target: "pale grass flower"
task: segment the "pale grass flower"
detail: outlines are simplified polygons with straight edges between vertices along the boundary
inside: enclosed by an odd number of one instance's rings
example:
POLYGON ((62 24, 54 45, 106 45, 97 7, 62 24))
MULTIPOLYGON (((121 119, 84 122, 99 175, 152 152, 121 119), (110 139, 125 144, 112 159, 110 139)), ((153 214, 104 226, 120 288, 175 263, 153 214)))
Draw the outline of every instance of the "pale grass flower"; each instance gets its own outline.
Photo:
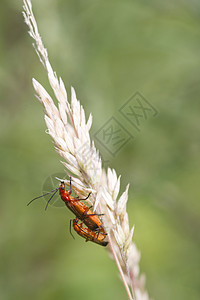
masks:
MULTIPOLYGON (((44 108, 46 125, 48 134, 52 137, 56 151, 62 158, 62 163, 66 168, 66 172, 70 171, 74 175, 72 184, 73 188, 78 195, 82 197, 88 195, 88 192, 92 192, 88 202, 93 205, 95 212, 103 214, 102 221, 105 228, 108 234, 109 243, 107 249, 115 260, 128 295, 128 299, 143 300, 147 300, 150 298, 144 288, 145 283, 144 276, 139 276, 139 266, 140 254, 136 246, 132 241, 134 230, 133 226, 130 230, 128 215, 126 211, 126 206, 128 198, 128 185, 123 193, 119 197, 120 185, 120 176, 117 175, 115 170, 108 168, 107 173, 102 167, 102 162, 98 152, 94 144, 91 140, 89 132, 92 124, 92 114, 86 122, 84 110, 76 96, 75 90, 71 88, 71 102, 69 103, 66 90, 62 79, 57 77, 50 64, 47 51, 44 46, 40 36, 35 18, 32 11, 32 5, 30 0, 24 0, 23 13, 25 21, 29 28, 29 34, 34 39, 35 43, 34 47, 38 55, 40 60, 47 72, 49 82, 54 93, 57 103, 57 107, 52 98, 37 80, 33 79, 33 85, 38 99, 44 108)), ((65 181, 68 186, 70 181, 65 181)))

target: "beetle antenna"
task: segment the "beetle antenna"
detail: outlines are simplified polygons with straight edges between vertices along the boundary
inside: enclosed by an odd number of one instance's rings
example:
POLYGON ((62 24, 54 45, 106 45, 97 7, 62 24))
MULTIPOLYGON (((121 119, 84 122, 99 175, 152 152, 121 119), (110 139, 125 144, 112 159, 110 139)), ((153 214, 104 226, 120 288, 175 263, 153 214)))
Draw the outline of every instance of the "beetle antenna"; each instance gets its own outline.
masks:
MULTIPOLYGON (((58 190, 58 188, 57 188, 53 190, 44 194, 33 199, 29 202, 27 203, 27 207, 28 206, 35 200, 45 196, 52 193, 53 192, 58 190)), ((55 193, 54 192, 54 194, 55 194, 55 193)))
POLYGON ((57 192, 59 189, 58 187, 52 195, 47 202, 45 209, 46 211, 47 209, 47 208, 51 200, 57 192))

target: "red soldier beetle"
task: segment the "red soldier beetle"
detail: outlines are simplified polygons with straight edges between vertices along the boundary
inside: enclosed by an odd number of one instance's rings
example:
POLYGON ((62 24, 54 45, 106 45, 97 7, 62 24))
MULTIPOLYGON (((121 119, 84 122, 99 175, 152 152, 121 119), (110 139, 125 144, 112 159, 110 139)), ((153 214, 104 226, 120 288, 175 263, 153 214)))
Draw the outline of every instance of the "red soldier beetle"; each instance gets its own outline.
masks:
POLYGON ((102 233, 90 230, 88 227, 83 227, 83 222, 79 223, 79 219, 77 217, 76 219, 70 220, 70 232, 72 236, 73 236, 71 232, 71 221, 73 221, 73 227, 76 232, 82 237, 86 239, 85 240, 86 242, 90 241, 94 243, 98 244, 105 247, 106 245, 107 247, 108 242, 103 240, 105 239, 107 234, 105 233, 102 234, 102 233))
POLYGON ((93 231, 97 230, 103 234, 105 234, 105 231, 100 220, 98 216, 102 215, 104 214, 97 214, 93 213, 90 209, 91 208, 87 206, 82 202, 79 201, 82 200, 87 200, 91 193, 89 193, 87 197, 83 199, 75 198, 71 195, 72 191, 71 186, 71 177, 70 180, 70 188, 69 190, 65 190, 65 185, 62 181, 59 189, 61 198, 65 203, 68 208, 75 214, 77 218, 81 220, 89 229, 93 231))

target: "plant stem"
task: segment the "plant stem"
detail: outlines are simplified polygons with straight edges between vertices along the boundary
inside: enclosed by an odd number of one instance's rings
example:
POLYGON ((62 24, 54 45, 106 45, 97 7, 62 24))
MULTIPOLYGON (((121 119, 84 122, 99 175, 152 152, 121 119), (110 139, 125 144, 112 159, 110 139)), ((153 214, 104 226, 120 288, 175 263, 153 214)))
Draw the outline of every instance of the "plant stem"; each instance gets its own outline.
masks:
POLYGON ((112 240, 109 235, 109 241, 112 251, 113 255, 117 265, 119 272, 125 287, 126 291, 128 295, 129 300, 135 300, 134 297, 134 295, 132 296, 129 288, 127 283, 122 269, 116 254, 112 244, 112 240))

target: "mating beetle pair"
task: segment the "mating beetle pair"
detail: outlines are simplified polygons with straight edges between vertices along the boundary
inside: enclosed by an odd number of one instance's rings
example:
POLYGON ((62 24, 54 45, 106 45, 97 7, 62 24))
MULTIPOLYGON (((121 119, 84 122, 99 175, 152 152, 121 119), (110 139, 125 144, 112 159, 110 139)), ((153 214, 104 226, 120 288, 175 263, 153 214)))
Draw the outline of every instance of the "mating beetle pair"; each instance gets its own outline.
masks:
POLYGON ((91 193, 89 193, 87 197, 83 199, 78 198, 71 195, 72 191, 71 184, 71 176, 70 179, 70 189, 65 191, 65 185, 62 181, 59 187, 45 194, 35 198, 30 201, 27 205, 31 204, 35 200, 44 196, 48 194, 53 193, 47 202, 45 209, 46 210, 51 200, 59 189, 59 191, 61 198, 69 209, 75 214, 76 218, 70 221, 70 232, 72 236, 71 229, 71 222, 72 222, 74 230, 87 241, 93 242, 102 246, 105 246, 109 243, 105 239, 107 235, 105 231, 99 218, 103 214, 96 214, 91 211, 89 207, 80 201, 88 199, 91 193))

